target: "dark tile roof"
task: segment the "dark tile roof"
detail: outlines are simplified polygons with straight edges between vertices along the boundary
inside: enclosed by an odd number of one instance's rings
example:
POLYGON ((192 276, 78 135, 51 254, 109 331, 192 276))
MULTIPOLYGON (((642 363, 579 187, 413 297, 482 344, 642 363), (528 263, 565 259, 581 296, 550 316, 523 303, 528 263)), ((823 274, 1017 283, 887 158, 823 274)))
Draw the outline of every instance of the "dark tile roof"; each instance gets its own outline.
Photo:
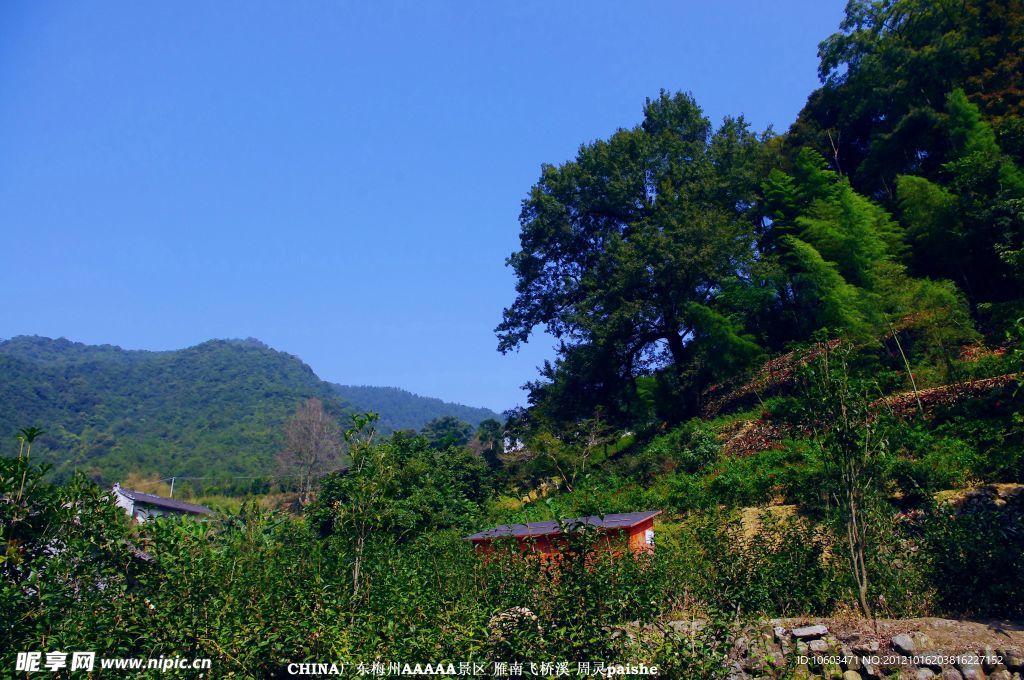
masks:
POLYGON ((563 520, 561 526, 557 520, 519 524, 503 525, 488 529, 466 537, 466 540, 477 541, 485 541, 490 539, 511 537, 520 538, 558 535, 563 532, 563 527, 571 528, 586 525, 595 527, 599 530, 606 530, 627 529, 637 525, 657 515, 662 514, 660 510, 651 511, 613 514, 575 518, 563 520))
POLYGON ((151 505, 170 510, 195 514, 212 514, 212 510, 204 506, 166 498, 133 490, 122 487, 119 487, 120 492, 130 499, 136 502, 151 505))

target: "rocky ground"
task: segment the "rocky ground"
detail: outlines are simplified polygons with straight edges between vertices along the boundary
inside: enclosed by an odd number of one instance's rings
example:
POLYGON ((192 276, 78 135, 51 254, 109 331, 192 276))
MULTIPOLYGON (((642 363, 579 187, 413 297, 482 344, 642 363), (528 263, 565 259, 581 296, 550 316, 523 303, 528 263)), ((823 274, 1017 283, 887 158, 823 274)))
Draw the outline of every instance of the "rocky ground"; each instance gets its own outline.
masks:
POLYGON ((877 678, 964 680, 1021 680, 1024 675, 1024 623, 1004 621, 963 621, 934 618, 871 621, 857 619, 773 620, 737 638, 730 656, 733 678, 771 678, 792 677, 858 680, 877 678))

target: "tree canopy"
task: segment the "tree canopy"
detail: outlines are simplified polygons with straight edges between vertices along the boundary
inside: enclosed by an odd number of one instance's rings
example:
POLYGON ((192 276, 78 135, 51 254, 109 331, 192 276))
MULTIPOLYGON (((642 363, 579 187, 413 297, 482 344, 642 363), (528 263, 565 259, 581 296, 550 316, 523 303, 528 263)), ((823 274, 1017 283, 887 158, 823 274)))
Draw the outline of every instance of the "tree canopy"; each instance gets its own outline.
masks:
POLYGON ((786 141, 794 150, 809 144, 827 156, 837 170, 850 177, 855 187, 871 196, 894 198, 896 176, 907 173, 935 179, 953 151, 943 140, 943 128, 947 125, 946 96, 958 87, 979 105, 1018 158, 1024 150, 1021 117, 1024 112, 1024 91, 1020 84, 1024 46, 1024 5, 1018 0, 850 0, 840 30, 819 45, 821 88, 811 95, 786 141))
POLYGON ((506 353, 527 340, 535 327, 543 326, 561 342, 560 361, 583 361, 598 371, 610 373, 603 382, 628 389, 634 377, 652 369, 671 367, 679 381, 704 345, 693 340, 710 335, 734 344, 737 354, 752 354, 756 349, 738 334, 725 313, 715 310, 718 292, 748 271, 754 255, 753 246, 758 220, 754 210, 762 136, 755 135, 742 118, 727 119, 715 130, 691 95, 663 93, 645 104, 643 124, 581 147, 576 159, 560 166, 544 165, 540 179, 522 205, 521 248, 507 260, 517 276, 517 295, 498 328, 499 348, 506 353), (584 354, 597 354, 601 360, 592 362, 584 354))
POLYGON ((454 446, 459 447, 468 444, 474 432, 472 425, 452 416, 441 416, 430 421, 423 427, 422 434, 428 443, 435 448, 442 449, 454 446))

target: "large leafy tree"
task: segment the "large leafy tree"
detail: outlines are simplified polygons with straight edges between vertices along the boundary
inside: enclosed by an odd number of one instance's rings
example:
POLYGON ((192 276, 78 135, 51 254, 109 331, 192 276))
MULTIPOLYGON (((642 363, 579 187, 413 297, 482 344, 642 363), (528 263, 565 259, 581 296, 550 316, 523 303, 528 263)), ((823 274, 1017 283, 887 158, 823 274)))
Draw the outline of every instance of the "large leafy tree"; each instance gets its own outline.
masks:
POLYGON ((535 327, 542 326, 560 341, 562 361, 584 365, 596 391, 632 386, 634 377, 648 371, 664 369, 677 380, 690 380, 693 367, 700 364, 701 337, 714 337, 717 355, 735 362, 747 361, 759 349, 726 314, 716 309, 721 291, 747 274, 754 259, 754 243, 759 225, 755 206, 762 141, 742 119, 726 119, 716 131, 690 95, 664 93, 645 104, 643 124, 581 147, 576 159, 560 166, 544 165, 540 179, 522 205, 520 249, 507 260, 517 277, 517 296, 497 330, 500 351, 509 352, 528 340, 535 327))

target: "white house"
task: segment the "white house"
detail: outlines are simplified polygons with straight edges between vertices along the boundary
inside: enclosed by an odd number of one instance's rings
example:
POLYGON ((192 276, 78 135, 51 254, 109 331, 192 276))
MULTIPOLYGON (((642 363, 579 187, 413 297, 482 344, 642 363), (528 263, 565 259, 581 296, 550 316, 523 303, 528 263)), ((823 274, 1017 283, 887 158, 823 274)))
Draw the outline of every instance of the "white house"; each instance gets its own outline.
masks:
POLYGON ((212 510, 203 506, 166 498, 121 487, 119 483, 114 483, 113 490, 115 503, 123 509, 138 522, 143 522, 151 518, 173 514, 206 515, 212 514, 212 510))

